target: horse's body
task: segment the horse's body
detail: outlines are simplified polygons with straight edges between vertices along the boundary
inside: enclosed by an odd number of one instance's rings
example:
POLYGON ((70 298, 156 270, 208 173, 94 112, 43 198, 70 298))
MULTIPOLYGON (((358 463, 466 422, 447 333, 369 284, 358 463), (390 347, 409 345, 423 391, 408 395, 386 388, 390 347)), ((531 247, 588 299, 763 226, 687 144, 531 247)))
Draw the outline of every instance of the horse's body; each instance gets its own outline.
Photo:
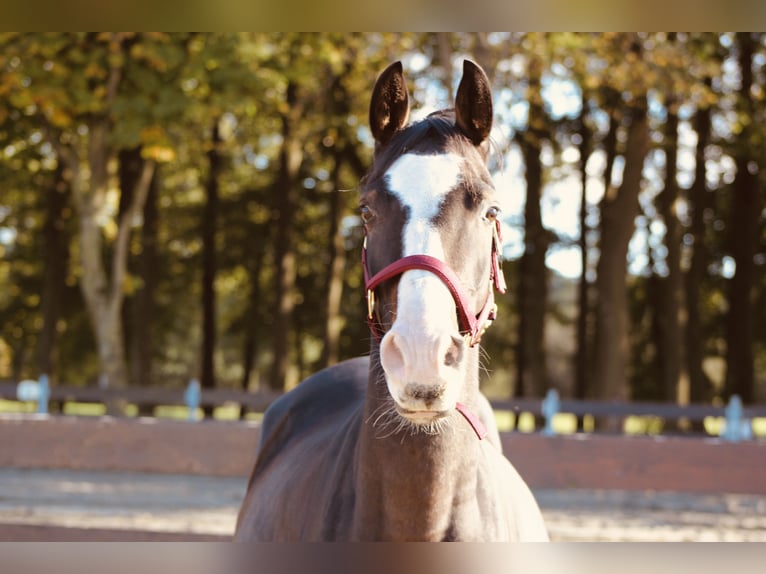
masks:
POLYGON ((497 235, 491 181, 486 170, 486 142, 491 124, 491 98, 486 77, 478 67, 468 61, 457 97, 455 112, 436 114, 411 128, 405 127, 409 108, 400 64, 391 65, 380 77, 373 93, 370 116, 376 143, 375 164, 363 183, 361 208, 367 235, 364 260, 373 340, 370 357, 348 361, 315 374, 272 405, 264 417, 257 459, 238 519, 236 539, 265 541, 374 540, 465 540, 488 541, 547 540, 547 535, 539 509, 529 489, 503 454, 490 405, 479 390, 478 339, 494 313, 491 287, 502 283, 496 263, 497 235))

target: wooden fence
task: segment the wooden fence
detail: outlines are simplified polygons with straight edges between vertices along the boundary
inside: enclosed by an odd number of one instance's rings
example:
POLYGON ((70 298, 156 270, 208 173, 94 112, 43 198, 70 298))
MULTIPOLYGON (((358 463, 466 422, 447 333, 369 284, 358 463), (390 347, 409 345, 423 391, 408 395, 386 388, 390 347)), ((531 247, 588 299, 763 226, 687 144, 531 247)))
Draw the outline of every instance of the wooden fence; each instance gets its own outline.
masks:
MULTIPOLYGON (((700 422, 709 417, 727 417, 727 406, 706 404, 679 405, 659 402, 609 401, 564 399, 551 401, 549 394, 548 400, 527 398, 491 401, 494 409, 518 414, 529 413, 537 417, 549 417, 553 414, 566 413, 580 417, 584 416, 624 418, 630 416, 653 417, 674 423, 680 420, 700 422)), ((50 387, 47 400, 63 404, 71 402, 104 404, 119 401, 150 408, 163 405, 189 406, 187 389, 151 388, 133 387, 118 389, 61 385, 50 387)), ((250 392, 222 389, 200 389, 193 406, 212 408, 228 405, 238 405, 252 412, 262 412, 281 394, 273 392, 250 392)), ((743 420, 766 417, 766 405, 744 405, 739 412, 739 418, 743 420)), ((0 399, 17 401, 17 384, 3 381, 0 385, 0 399)))
MULTIPOLYGON (((505 453, 533 488, 573 488, 742 493, 766 495, 766 440, 751 440, 734 443, 718 438, 671 436, 627 436, 612 434, 583 434, 546 436, 541 433, 503 432, 501 436, 505 453)), ((0 466, 9 467, 208 475, 213 476, 248 476, 254 461, 260 428, 258 422, 218 421, 191 422, 142 418, 82 417, 46 415, 0 415, 0 466)))
MULTIPOLYGON (((606 489, 766 495, 766 440, 744 440, 735 443, 718 437, 686 436, 628 436, 617 434, 596 433, 550 436, 540 432, 502 432, 501 437, 505 453, 533 489, 606 489)), ((244 480, 253 466, 260 429, 259 422, 207 420, 196 422, 138 417, 83 417, 41 414, 0 414, 0 467, 91 471, 138 472, 240 477, 244 480)), ((124 541, 149 540, 222 540, 226 537, 182 533, 70 528, 48 525, 0 524, 0 540, 101 540, 124 541)), ((652 416, 672 420, 701 420, 709 416, 724 416, 725 408, 706 405, 678 406, 664 404, 561 400, 557 412, 598 416, 652 416)), ((185 404, 184 390, 135 388, 120 390, 79 387, 52 387, 49 400, 103 403, 118 399, 145 406, 185 404)), ((253 411, 262 411, 279 395, 218 390, 199 392, 199 406, 244 405, 253 411)), ((495 409, 539 415, 549 412, 542 400, 522 399, 494 402, 495 409)), ((0 398, 16 400, 16 385, 0 384, 0 398)), ((765 407, 744 407, 742 414, 748 418, 766 416, 765 407)))
MULTIPOLYGON (((556 488, 609 488, 766 493, 766 440, 735 441, 704 435, 625 436, 618 434, 595 433, 554 436, 544 431, 539 433, 506 432, 501 435, 507 453, 533 486, 556 488)), ((198 423, 142 418, 7 415, 0 418, 0 465, 12 466, 203 474, 232 476, 247 475, 254 458, 260 425, 254 422, 206 420, 198 423)), ((495 410, 549 417, 554 413, 568 413, 579 416, 610 417, 647 416, 670 420, 702 421, 707 417, 731 416, 726 407, 701 404, 682 406, 663 403, 557 400, 524 399, 492 401, 495 410)), ((108 389, 93 387, 53 386, 49 391, 49 401, 105 403, 119 399, 142 406, 185 405, 190 399, 185 389, 138 388, 108 389)), ((232 404, 260 413, 280 395, 217 389, 199 391, 192 406, 215 407, 232 404)), ((766 405, 748 405, 739 410, 740 423, 766 415, 766 405)), ((0 383, 0 398, 16 400, 17 384, 0 383)))
MULTIPOLYGON (((70 402, 104 404, 120 400, 140 406, 154 407, 164 405, 187 405, 184 389, 149 387, 129 387, 121 389, 103 388, 91 386, 55 385, 50 388, 48 400, 63 404, 70 402)), ((272 392, 261 392, 253 393, 224 389, 201 389, 199 403, 200 407, 216 407, 228 404, 237 404, 255 412, 262 412, 281 394, 272 392)), ((17 395, 18 383, 4 382, 0 384, 0 399, 14 401, 18 400, 17 395)))

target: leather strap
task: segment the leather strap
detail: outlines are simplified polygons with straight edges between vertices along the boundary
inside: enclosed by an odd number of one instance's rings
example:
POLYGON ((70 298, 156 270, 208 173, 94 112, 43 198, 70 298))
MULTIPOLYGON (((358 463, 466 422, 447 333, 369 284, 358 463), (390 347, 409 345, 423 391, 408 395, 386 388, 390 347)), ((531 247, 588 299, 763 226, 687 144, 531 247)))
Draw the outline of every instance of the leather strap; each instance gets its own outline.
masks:
POLYGON ((490 276, 491 286, 483 307, 477 315, 472 313, 469 299, 458 276, 442 261, 429 255, 421 254, 408 256, 393 262, 370 278, 367 261, 366 236, 362 252, 362 259, 367 296, 368 312, 367 319, 371 330, 379 341, 383 335, 379 324, 375 321, 374 310, 375 289, 383 282, 398 276, 409 270, 423 270, 435 274, 447 287, 456 303, 461 328, 471 335, 470 346, 477 345, 488 324, 496 318, 496 308, 492 286, 500 293, 505 293, 506 285, 500 264, 499 254, 502 243, 500 221, 496 220, 493 229, 490 276))
POLYGON ((487 436, 488 432, 485 426, 481 420, 469 410, 467 408, 464 404, 458 402, 456 405, 456 409, 467 421, 471 426, 479 439, 482 440, 487 436))
MULTIPOLYGON (((505 282, 500 263, 500 251, 502 244, 501 226, 499 220, 495 220, 492 244, 489 293, 485 302, 478 314, 473 314, 470 310, 470 302, 460 280, 451 268, 439 259, 423 254, 408 256, 393 262, 371 277, 369 271, 367 260, 367 240, 365 236, 362 253, 362 259, 368 308, 367 319, 371 331, 379 342, 384 334, 375 316, 375 290, 381 283, 398 276, 409 270, 423 270, 433 273, 443 282, 450 292, 457 306, 461 328, 471 335, 470 346, 474 346, 479 342, 484 331, 495 318, 497 309, 495 304, 493 286, 500 294, 505 293, 507 287, 505 282)), ((482 441, 489 433, 482 421, 461 403, 457 403, 456 408, 471 426, 478 438, 482 441)))

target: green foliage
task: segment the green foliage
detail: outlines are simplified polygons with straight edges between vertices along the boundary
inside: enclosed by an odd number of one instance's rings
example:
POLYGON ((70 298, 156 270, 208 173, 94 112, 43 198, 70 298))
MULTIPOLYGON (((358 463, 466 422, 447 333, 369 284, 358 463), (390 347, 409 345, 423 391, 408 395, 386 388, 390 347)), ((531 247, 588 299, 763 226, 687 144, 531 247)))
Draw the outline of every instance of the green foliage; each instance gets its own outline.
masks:
MULTIPOLYGON (((102 231, 109 238, 120 201, 115 158, 120 150, 141 147, 143 155, 159 161, 158 279, 151 327, 156 383, 180 386, 197 373, 201 330, 201 226, 212 129, 216 122, 221 132, 220 218, 216 236, 219 259, 216 283, 219 337, 216 364, 222 386, 237 386, 241 380, 243 347, 248 326, 257 317, 255 379, 265 378, 270 360, 274 303, 276 197, 285 191, 277 187, 284 122, 293 111, 286 104, 289 85, 306 104, 299 118, 289 118, 303 147, 292 235, 297 256, 296 323, 291 357, 304 376, 319 367, 326 310, 332 199, 340 197, 346 253, 340 346, 343 358, 365 353, 368 347, 359 252, 361 237, 355 221, 356 187, 371 154, 367 115, 369 92, 378 72, 394 58, 421 65, 407 73, 414 102, 448 104, 462 56, 476 57, 488 70, 496 88, 496 109, 506 141, 498 142, 498 157, 514 149, 513 133, 528 126, 513 124, 512 107, 525 102, 528 66, 538 61, 544 78, 568 81, 584 93, 591 112, 584 118, 594 134, 593 148, 600 152, 606 132, 603 113, 634 104, 637 96, 649 92, 652 128, 660 135, 670 99, 684 122, 702 106, 715 109, 715 135, 709 153, 715 200, 708 212, 705 243, 712 263, 700 290, 707 357, 723 357, 726 278, 721 273, 729 205, 726 167, 743 148, 761 158, 764 138, 764 48, 761 40, 752 113, 742 113, 732 78, 732 37, 720 34, 575 34, 485 34, 113 33, 1 33, 0 40, 0 318, 0 376, 35 376, 35 350, 40 327, 43 272, 40 232, 44 219, 44 198, 59 160, 53 141, 85 148, 93 120, 107 118, 109 125, 110 178, 102 231)), ((93 337, 78 286, 80 269, 72 262, 68 274, 58 342, 58 378, 74 383, 89 382, 98 373, 93 337)), ((633 397, 658 397, 648 278, 638 276, 630 285, 633 397)), ((512 291, 499 299, 500 317, 484 339, 492 376, 484 380, 494 396, 510 393, 513 383, 517 301, 512 291)), ((567 178, 574 169, 561 156, 575 141, 577 111, 559 119, 545 113, 533 128, 552 143, 543 179, 549 186, 567 178)), ((134 233, 125 291, 129 301, 143 288, 135 263, 143 248, 139 233, 134 233)), ((766 263, 761 250, 754 298, 763 309, 766 263)), ((766 362, 766 330, 761 320, 755 332, 758 365, 766 362)), ((550 319, 565 324, 570 313, 550 308, 550 319)), ((517 261, 507 261, 504 268, 509 281, 518 273, 517 261)), ((63 224, 76 233, 72 207, 63 224)), ((77 243, 72 240, 71 259, 76 263, 77 243)), ((761 223, 762 245, 766 245, 766 227, 761 223)), ((647 174, 647 189, 657 185, 647 174)))

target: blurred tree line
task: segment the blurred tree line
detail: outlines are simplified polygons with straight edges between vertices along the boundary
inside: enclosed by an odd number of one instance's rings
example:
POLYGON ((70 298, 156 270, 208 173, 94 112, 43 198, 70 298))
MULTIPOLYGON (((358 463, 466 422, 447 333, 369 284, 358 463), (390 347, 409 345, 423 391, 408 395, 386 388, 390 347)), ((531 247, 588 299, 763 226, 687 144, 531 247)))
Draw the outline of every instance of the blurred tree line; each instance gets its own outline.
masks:
POLYGON ((490 375, 485 385, 492 395, 541 396, 549 387, 559 388, 565 396, 703 402, 739 394, 746 403, 766 399, 766 237, 763 164, 766 34, 557 33, 319 34, 2 33, 0 45, 0 378, 36 377, 42 373, 71 384, 180 386, 195 376, 206 386, 286 389, 323 366, 368 352, 370 336, 365 323, 356 188, 371 159, 371 140, 367 126, 368 97, 377 74, 392 60, 404 59, 415 105, 449 106, 463 56, 482 64, 495 85, 497 121, 493 170, 500 172, 517 157, 521 212, 506 213, 509 295, 501 299, 501 315, 485 339, 490 375), (553 187, 565 183, 578 208, 579 230, 573 235, 545 223, 544 212, 553 187), (551 269, 549 255, 563 248, 580 261, 580 279, 562 277, 551 269), (564 87, 574 103, 562 109, 550 90, 564 87))

